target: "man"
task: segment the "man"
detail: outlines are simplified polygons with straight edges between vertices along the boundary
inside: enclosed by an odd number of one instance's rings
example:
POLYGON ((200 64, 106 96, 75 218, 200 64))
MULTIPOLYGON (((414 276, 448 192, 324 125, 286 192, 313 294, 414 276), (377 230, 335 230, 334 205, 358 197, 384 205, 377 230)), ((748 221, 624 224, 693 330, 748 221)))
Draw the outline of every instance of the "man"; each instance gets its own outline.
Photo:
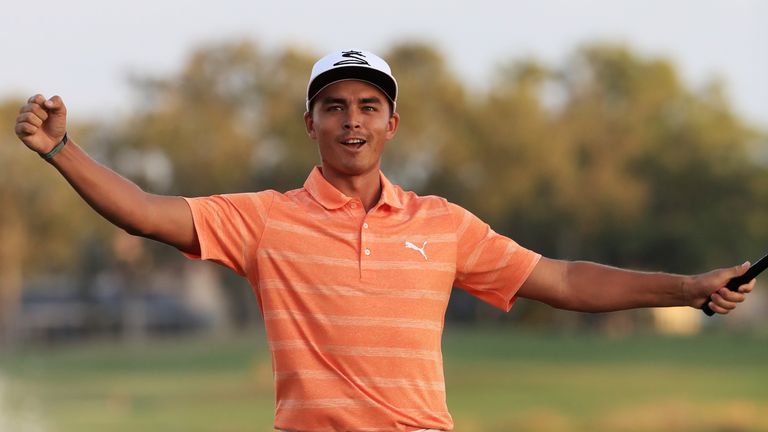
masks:
POLYGON ((304 122, 308 135, 318 146, 322 164, 314 168, 302 188, 283 193, 268 191, 190 199, 149 194, 92 159, 66 135, 66 109, 60 97, 33 96, 21 110, 14 129, 24 143, 53 165, 97 212, 125 231, 173 245, 190 258, 213 260, 248 278, 260 303, 272 355, 276 394, 276 429, 294 431, 452 430, 453 424, 446 407, 440 343, 445 309, 454 284, 497 307, 508 311, 517 297, 534 299, 559 308, 583 311, 606 311, 655 306, 708 306, 717 313, 729 313, 753 289, 754 281, 732 292, 724 287, 728 280, 745 272, 748 264, 692 276, 630 271, 587 262, 569 262, 545 258, 496 233, 471 213, 437 196, 420 197, 391 184, 380 170, 381 155, 387 142, 395 136, 400 118, 396 111, 397 83, 385 61, 367 51, 336 51, 317 61, 310 76, 304 122))

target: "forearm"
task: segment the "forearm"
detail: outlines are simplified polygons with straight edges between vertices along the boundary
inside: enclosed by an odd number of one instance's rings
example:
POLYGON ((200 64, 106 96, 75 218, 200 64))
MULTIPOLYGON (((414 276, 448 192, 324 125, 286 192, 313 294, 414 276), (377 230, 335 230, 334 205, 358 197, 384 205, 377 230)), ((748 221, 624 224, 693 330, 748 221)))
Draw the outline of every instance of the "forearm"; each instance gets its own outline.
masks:
POLYGON ((151 196, 142 190, 135 184, 108 168, 92 159, 86 152, 70 139, 67 144, 50 162, 63 176, 83 199, 95 210, 110 222, 132 234, 137 235, 150 236, 152 232, 150 202, 151 196))
POLYGON ((14 129, 17 136, 30 149, 43 156, 56 168, 87 203, 110 222, 132 234, 151 238, 171 245, 183 251, 195 254, 199 251, 199 244, 194 228, 194 223, 190 207, 183 198, 150 194, 145 192, 134 183, 95 161, 72 140, 68 142, 63 140, 66 135, 66 108, 60 97, 54 96, 50 100, 39 94, 31 97, 21 109, 14 129))
POLYGON ((692 305, 695 298, 703 296, 702 292, 692 294, 692 277, 663 273, 642 272, 622 269, 589 262, 554 260, 543 256, 518 293, 519 296, 543 302, 556 308, 588 312, 603 312, 642 307, 652 307, 692 305))
POLYGON ((691 303, 687 289, 691 277, 666 273, 633 271, 587 262, 568 262, 565 267, 563 278, 564 304, 559 306, 566 309, 593 312, 611 311, 642 307, 687 306, 691 303))

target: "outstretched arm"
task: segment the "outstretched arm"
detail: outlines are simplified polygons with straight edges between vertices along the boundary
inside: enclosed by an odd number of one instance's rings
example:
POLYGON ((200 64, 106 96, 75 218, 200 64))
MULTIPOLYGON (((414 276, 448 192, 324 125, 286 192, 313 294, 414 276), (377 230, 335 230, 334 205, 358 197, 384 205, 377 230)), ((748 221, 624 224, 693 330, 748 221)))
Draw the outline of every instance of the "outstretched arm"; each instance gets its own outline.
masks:
POLYGON ((748 263, 738 266, 716 270, 693 276, 687 276, 664 273, 640 272, 611 267, 589 262, 573 262, 542 258, 519 291, 518 296, 541 301, 557 308, 589 312, 611 311, 642 307, 687 306, 699 308, 713 296, 709 306, 715 313, 725 314, 736 307, 754 287, 754 280, 740 287, 738 292, 733 292, 724 287, 731 278, 742 275, 749 267, 748 263))
MULTIPOLYGON (((154 239, 173 246, 185 252, 198 254, 200 247, 195 233, 191 211, 187 203, 180 197, 155 195, 143 191, 135 184, 94 160, 70 138, 66 145, 49 161, 65 178, 85 201, 100 214, 112 223, 132 234, 154 239)), ((47 99, 41 95, 35 95, 22 107, 16 120, 15 131, 20 140, 30 149, 42 155, 51 151, 64 137, 66 130, 66 108, 61 98, 57 96, 47 99)))

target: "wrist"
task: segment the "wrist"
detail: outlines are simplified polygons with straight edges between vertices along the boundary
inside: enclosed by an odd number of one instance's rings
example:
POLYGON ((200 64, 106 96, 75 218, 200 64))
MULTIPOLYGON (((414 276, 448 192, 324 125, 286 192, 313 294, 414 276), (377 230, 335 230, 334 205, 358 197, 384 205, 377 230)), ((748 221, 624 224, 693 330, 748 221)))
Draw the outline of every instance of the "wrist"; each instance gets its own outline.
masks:
POLYGON ((681 295, 682 305, 694 307, 694 296, 692 292, 693 291, 694 277, 690 276, 681 276, 679 281, 681 295))
POLYGON ((51 161, 52 158, 62 150, 62 149, 69 141, 66 131, 63 137, 49 152, 45 153, 39 153, 42 158, 47 161, 51 161))

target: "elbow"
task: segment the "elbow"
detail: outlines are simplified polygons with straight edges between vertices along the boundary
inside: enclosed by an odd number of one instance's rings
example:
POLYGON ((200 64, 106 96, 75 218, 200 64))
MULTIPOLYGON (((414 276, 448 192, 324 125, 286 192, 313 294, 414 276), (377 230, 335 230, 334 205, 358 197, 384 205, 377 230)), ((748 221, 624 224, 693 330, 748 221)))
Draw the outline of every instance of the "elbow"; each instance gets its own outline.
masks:
POLYGON ((157 225, 153 223, 151 218, 141 218, 136 222, 123 224, 119 226, 127 233, 133 236, 141 237, 155 240, 158 236, 158 229, 157 225))
POLYGON ((127 233, 133 236, 148 238, 153 239, 156 233, 157 229, 155 222, 156 217, 148 194, 145 194, 144 200, 139 202, 129 211, 125 213, 125 218, 117 225, 127 233))
POLYGON ((131 216, 115 224, 116 225, 130 235, 139 237, 152 238, 155 232, 154 226, 151 222, 151 218, 146 217, 146 213, 141 211, 141 214, 131 216))
POLYGON ((547 295, 540 299, 544 303, 554 308, 559 309, 573 311, 584 311, 585 306, 582 302, 573 286, 573 277, 575 262, 569 262, 561 261, 553 275, 551 288, 547 291, 547 295))
POLYGON ((572 295, 563 294, 563 295, 547 303, 550 306, 557 309, 578 312, 600 312, 587 302, 572 295))
POLYGON ((140 237, 150 238, 151 234, 148 230, 140 228, 141 227, 128 226, 124 226, 126 227, 122 227, 123 231, 130 235, 140 237))
POLYGON ((600 304, 577 296, 564 296, 564 298, 559 299, 555 302, 549 304, 551 306, 558 309, 576 312, 589 313, 598 313, 611 311, 613 309, 607 308, 600 304))
POLYGON ((593 278, 585 277, 585 274, 591 271, 591 264, 577 261, 567 262, 560 272, 557 294, 550 305, 555 308, 577 312, 596 313, 613 310, 605 304, 605 300, 595 295, 603 290, 595 284, 599 283, 593 278))
POLYGON ((542 257, 531 275, 522 288, 520 293, 522 297, 541 302, 557 309, 580 311, 585 308, 575 287, 578 276, 577 263, 567 261, 550 259, 542 257))
POLYGON ((556 295, 549 304, 553 307, 560 309, 572 311, 582 311, 579 299, 573 287, 573 276, 575 264, 574 262, 565 262, 558 275, 558 281, 556 295))

